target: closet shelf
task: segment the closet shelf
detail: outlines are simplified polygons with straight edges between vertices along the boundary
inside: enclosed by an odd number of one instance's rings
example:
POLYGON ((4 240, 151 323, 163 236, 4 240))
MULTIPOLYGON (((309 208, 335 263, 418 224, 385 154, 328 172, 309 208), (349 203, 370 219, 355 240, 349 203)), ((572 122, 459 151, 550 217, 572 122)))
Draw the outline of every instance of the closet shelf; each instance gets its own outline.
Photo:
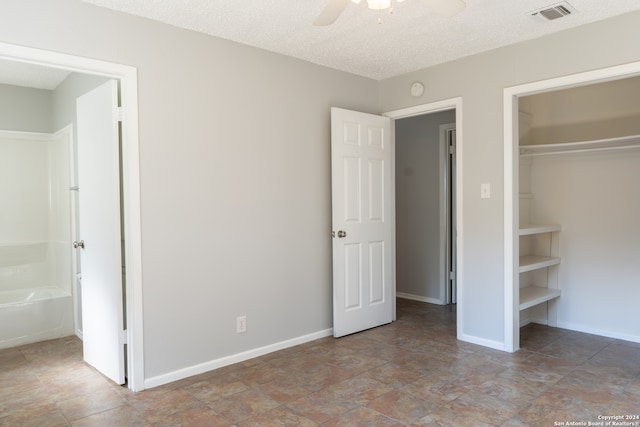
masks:
POLYGON ((560 289, 552 289, 544 287, 532 286, 527 286, 519 289, 519 309, 523 310, 544 302, 560 297, 561 293, 560 289))
POLYGON ((584 152, 640 148, 640 135, 631 135, 622 137, 576 142, 551 144, 531 145, 520 145, 520 156, 525 157, 546 155, 563 154, 584 152))
POLYGON ((551 266, 560 264, 561 260, 559 257, 554 257, 531 255, 521 256, 519 259, 519 272, 522 273, 539 269, 551 266))
POLYGON ((533 225, 529 225, 521 226, 519 230, 519 236, 538 234, 550 232, 558 232, 562 229, 560 225, 533 225))

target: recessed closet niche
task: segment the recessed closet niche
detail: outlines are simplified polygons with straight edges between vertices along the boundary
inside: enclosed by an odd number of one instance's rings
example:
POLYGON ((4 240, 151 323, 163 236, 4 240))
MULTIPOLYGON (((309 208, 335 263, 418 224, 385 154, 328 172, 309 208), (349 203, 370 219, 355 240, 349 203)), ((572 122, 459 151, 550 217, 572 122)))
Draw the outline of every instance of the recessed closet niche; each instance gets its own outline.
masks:
POLYGON ((520 327, 532 322, 605 336, 640 342, 640 323, 637 319, 638 302, 640 298, 640 76, 523 97, 519 98, 520 160, 519 168, 520 256, 520 327))

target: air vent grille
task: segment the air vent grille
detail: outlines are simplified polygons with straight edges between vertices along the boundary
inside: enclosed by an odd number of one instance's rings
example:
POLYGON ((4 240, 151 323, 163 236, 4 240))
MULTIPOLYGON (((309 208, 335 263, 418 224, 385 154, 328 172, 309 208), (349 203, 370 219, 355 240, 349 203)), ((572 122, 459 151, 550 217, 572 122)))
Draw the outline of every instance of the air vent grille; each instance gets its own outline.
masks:
POLYGON ((557 4, 551 5, 537 10, 529 13, 531 16, 537 19, 548 21, 558 19, 567 16, 576 12, 576 9, 571 6, 568 2, 562 2, 557 4))

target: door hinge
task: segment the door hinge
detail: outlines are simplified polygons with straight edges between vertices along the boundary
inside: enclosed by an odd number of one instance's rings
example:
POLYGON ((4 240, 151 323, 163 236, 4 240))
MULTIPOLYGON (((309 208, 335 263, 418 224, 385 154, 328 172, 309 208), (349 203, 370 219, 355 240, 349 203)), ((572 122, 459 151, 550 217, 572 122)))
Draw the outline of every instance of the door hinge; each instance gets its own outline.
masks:
POLYGON ((455 146, 456 145, 453 144, 449 145, 448 150, 449 154, 454 155, 455 155, 455 146))
POLYGON ((455 273, 454 271, 450 271, 449 274, 449 280, 453 281, 454 279, 455 281, 455 273))
POLYGON ((128 344, 128 336, 126 328, 125 330, 121 331, 121 343, 124 344, 128 344))
POLYGON ((117 120, 120 122, 124 121, 123 120, 123 108, 121 107, 117 107, 116 112, 117 110, 116 116, 117 114, 117 120))

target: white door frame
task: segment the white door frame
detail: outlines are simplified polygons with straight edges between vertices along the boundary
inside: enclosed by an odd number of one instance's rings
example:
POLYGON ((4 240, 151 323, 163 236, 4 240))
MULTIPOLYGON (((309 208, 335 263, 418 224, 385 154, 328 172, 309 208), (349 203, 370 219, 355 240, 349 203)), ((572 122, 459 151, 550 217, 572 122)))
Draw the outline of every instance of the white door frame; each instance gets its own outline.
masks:
MULTIPOLYGON (((460 339, 464 336, 462 330, 464 310, 464 290, 463 233, 462 213, 463 209, 463 193, 462 188, 463 176, 463 126, 462 97, 453 98, 387 112, 381 115, 392 118, 391 127, 392 159, 391 184, 392 200, 395 200, 395 120, 416 116, 435 113, 448 110, 455 110, 456 134, 456 161, 458 166, 456 170, 456 201, 457 207, 456 216, 457 242, 456 248, 457 268, 457 338, 460 339)), ((396 259, 395 234, 395 225, 392 230, 393 278, 393 295, 396 294, 396 259)), ((393 310, 393 319, 396 320, 396 308, 394 303, 393 310)), ((395 208, 393 214, 393 223, 395 224, 395 208)))
POLYGON ((122 131, 122 153, 125 243, 125 259, 127 271, 126 289, 127 345, 128 387, 133 391, 144 390, 143 325, 141 234, 139 154, 138 127, 137 72, 135 67, 65 54, 3 43, 0 43, 0 59, 68 70, 74 72, 96 75, 118 80, 120 81, 123 118, 122 131))
POLYGON ((503 92, 504 112, 504 263, 504 314, 504 341, 505 351, 514 352, 519 349, 519 274, 518 270, 519 248, 518 222, 519 214, 519 157, 518 98, 524 96, 632 77, 640 75, 640 62, 626 64, 549 79, 505 88, 503 92))
MULTIPOLYGON (((449 235, 455 236, 455 224, 451 223, 452 216, 450 207, 448 203, 451 192, 451 183, 449 179, 450 169, 455 162, 455 140, 454 143, 454 160, 450 163, 449 141, 448 136, 450 131, 456 131, 456 122, 439 125, 439 177, 440 223, 439 251, 440 255, 439 261, 440 267, 440 298, 441 304, 446 305, 451 301, 455 303, 455 288, 450 295, 449 288, 451 281, 450 273, 455 271, 454 260, 450 263, 448 257, 451 245, 455 251, 455 241, 450 241, 449 235)), ((451 200, 453 210, 455 213, 455 200, 451 200)))

